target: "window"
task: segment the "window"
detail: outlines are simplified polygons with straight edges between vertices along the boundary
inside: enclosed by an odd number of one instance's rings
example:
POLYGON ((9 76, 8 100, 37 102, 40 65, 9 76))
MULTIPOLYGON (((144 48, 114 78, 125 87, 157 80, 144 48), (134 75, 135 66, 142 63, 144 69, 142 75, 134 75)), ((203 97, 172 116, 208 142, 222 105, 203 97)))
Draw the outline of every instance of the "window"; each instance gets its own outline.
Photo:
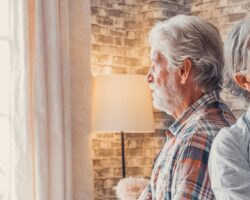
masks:
POLYGON ((10 25, 10 14, 11 16, 10 7, 10 0, 1 0, 0 13, 0 72, 0 200, 4 200, 7 199, 7 195, 9 170, 9 124, 9 101, 10 81, 11 53, 10 25))

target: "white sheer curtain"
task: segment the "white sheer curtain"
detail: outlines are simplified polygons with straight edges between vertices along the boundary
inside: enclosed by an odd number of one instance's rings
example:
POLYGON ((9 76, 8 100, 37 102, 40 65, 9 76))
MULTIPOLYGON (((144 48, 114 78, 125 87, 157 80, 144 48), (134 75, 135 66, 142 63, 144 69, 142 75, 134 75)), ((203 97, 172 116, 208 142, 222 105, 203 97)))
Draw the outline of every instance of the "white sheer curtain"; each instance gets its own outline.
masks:
MULTIPOLYGON (((79 117, 77 124, 86 124, 85 135, 80 128, 80 134, 77 129, 77 125, 71 123, 76 116, 82 117, 79 113, 75 115, 75 112, 83 111, 90 106, 88 105, 81 106, 84 108, 77 111, 77 105, 71 109, 71 99, 78 98, 77 93, 82 92, 71 86, 78 84, 78 88, 91 87, 90 84, 85 85, 82 78, 87 78, 86 83, 90 83, 90 74, 86 74, 76 80, 70 81, 72 67, 84 67, 82 61, 77 57, 69 58, 75 53, 71 52, 76 48, 75 38, 85 34, 83 29, 76 37, 68 27, 79 30, 72 25, 76 26, 84 24, 84 18, 78 18, 78 21, 71 24, 70 20, 75 17, 73 8, 76 7, 75 3, 82 3, 89 9, 89 1, 75 1, 71 3, 67 0, 21 0, 17 1, 13 0, 12 5, 13 9, 12 29, 14 41, 13 43, 16 56, 12 58, 11 113, 11 147, 10 190, 8 200, 62 200, 81 199, 92 200, 91 162, 89 156, 84 155, 84 148, 78 145, 87 144, 88 147, 89 116, 82 119, 79 117), (72 176, 72 168, 77 169, 79 177, 74 173, 72 176), (72 145, 74 154, 78 154, 77 158, 72 157, 72 145), (76 184, 86 184, 88 189, 83 189, 84 185, 79 186, 76 184), (76 143, 76 139, 84 139, 84 141, 76 143), (73 186, 75 192, 81 195, 73 195, 73 186), (81 174, 79 166, 85 172, 81 174), (87 167, 84 169, 84 162, 87 167), (76 136, 72 136, 76 131, 76 136), (88 178, 83 177, 88 174, 88 178)), ((78 102, 78 104, 91 103, 88 101, 78 102)), ((84 61, 84 64, 89 64, 86 67, 90 68, 89 62, 84 61)), ((90 91, 85 89, 87 95, 90 91)), ((86 59, 89 60, 89 52, 86 59)), ((79 51, 79 55, 84 52, 79 51)), ((86 56, 82 54, 81 57, 86 56)))

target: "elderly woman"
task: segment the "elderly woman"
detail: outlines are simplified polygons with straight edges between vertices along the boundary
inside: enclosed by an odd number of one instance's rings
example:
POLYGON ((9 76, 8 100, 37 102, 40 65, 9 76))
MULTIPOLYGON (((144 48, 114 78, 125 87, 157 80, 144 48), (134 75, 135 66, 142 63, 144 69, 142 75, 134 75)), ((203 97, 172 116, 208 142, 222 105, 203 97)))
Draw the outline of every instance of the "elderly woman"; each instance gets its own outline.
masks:
MULTIPOLYGON (((237 123, 229 128, 223 128, 213 142, 209 160, 209 174, 211 179, 212 189, 217 199, 222 200, 250 200, 250 106, 247 111, 237 122, 237 123)), ((248 19, 235 26, 229 35, 225 45, 225 62, 224 79, 225 87, 235 95, 244 99, 249 103, 250 97, 250 19, 248 19)))

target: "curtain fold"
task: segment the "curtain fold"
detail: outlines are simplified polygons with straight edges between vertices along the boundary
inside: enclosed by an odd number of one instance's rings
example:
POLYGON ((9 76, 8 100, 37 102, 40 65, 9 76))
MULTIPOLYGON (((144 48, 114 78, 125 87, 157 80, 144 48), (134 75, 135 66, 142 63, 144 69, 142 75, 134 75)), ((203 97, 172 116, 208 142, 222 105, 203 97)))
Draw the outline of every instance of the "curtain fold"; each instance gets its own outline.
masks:
POLYGON ((10 188, 9 199, 14 200, 69 200, 73 199, 72 190, 72 144, 71 121, 70 77, 69 39, 68 20, 68 0, 24 0, 22 1, 13 1, 14 17, 12 20, 12 29, 16 55, 23 55, 13 58, 12 62, 11 109, 11 148, 10 188))
POLYGON ((91 155, 90 144, 91 105, 92 93, 92 88, 91 63, 90 57, 91 49, 91 21, 90 0, 75 0, 69 2, 69 17, 70 21, 69 28, 69 37, 71 76, 71 80, 72 124, 72 133, 73 131, 72 139, 73 149, 72 147, 73 155, 73 188, 74 200, 94 200, 93 181, 93 175, 91 155))

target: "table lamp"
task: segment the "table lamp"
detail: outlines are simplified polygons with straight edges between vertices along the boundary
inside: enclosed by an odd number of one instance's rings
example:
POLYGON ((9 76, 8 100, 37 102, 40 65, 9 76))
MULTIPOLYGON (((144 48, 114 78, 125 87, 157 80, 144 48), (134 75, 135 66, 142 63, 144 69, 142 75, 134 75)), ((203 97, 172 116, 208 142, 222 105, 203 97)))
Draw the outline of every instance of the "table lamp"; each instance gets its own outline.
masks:
POLYGON ((145 76, 141 75, 123 74, 112 74, 108 75, 102 75, 96 76, 95 80, 95 84, 93 98, 92 128, 92 132, 99 132, 108 133, 121 132, 121 141, 122 163, 122 177, 126 177, 125 155, 124 140, 124 133, 139 133, 154 132, 154 126, 152 102, 151 93, 148 84, 145 79, 145 76))

